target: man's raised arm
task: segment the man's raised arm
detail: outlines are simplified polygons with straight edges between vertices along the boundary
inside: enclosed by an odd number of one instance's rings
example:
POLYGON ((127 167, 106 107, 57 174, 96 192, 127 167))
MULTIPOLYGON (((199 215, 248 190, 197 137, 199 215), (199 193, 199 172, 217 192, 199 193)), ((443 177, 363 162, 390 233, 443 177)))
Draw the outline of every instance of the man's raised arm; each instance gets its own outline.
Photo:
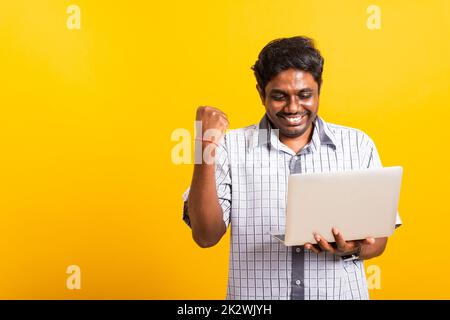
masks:
MULTIPOLYGON (((202 127, 201 137, 198 136, 200 132, 197 132, 196 140, 202 140, 201 143, 196 143, 196 148, 201 146, 202 159, 201 164, 195 164, 188 200, 188 213, 194 241, 202 248, 210 247, 216 244, 226 232, 226 226, 224 222, 222 209, 220 205, 216 187, 215 162, 213 159, 204 159, 204 154, 208 155, 214 158, 216 151, 217 145, 223 137, 228 126, 227 116, 221 111, 215 108, 206 106, 197 108, 196 120, 201 121, 202 127), (211 137, 207 132, 217 132, 211 137)), ((201 150, 195 150, 196 153, 201 150)))

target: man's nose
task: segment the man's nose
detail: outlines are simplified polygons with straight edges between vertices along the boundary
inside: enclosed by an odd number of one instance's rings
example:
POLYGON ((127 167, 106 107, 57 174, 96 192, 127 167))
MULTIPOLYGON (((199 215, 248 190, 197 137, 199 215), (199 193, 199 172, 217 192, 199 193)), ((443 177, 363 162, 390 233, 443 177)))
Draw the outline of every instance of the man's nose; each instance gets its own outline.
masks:
POLYGON ((294 95, 295 96, 291 96, 285 108, 285 112, 294 114, 298 112, 301 109, 300 100, 298 96, 294 95))

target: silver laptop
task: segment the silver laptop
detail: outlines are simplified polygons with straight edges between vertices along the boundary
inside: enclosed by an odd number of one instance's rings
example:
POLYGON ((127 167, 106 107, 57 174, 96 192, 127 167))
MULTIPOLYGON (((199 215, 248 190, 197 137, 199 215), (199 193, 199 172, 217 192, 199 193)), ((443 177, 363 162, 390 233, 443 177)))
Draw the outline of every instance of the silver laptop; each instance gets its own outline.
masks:
POLYGON ((364 239, 370 237, 385 237, 390 235, 394 232, 403 170, 401 166, 374 169, 359 170, 329 173, 315 173, 293 174, 289 176, 285 232, 275 231, 270 231, 271 235, 287 246, 302 245, 308 242, 316 243, 313 236, 314 232, 318 233, 329 242, 335 242, 332 232, 332 227, 338 228, 346 240, 364 239))

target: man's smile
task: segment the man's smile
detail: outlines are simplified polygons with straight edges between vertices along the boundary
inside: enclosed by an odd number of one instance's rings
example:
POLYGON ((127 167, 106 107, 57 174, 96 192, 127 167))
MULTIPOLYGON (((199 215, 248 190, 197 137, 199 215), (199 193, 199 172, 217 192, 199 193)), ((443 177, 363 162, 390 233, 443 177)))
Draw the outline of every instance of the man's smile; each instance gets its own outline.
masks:
POLYGON ((279 118, 283 120, 282 121, 285 125, 290 126, 297 126, 305 123, 309 114, 308 110, 304 112, 299 114, 291 115, 282 114, 284 115, 278 115, 279 118))

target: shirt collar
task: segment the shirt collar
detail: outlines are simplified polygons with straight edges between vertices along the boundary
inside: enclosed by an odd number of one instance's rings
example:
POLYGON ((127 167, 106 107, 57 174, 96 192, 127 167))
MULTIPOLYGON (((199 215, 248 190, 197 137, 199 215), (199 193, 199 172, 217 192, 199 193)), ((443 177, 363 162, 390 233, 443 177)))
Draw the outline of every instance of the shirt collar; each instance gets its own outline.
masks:
MULTIPOLYGON (((270 148, 273 147, 277 149, 286 151, 289 153, 293 153, 293 151, 285 146, 279 139, 278 134, 278 129, 272 128, 266 114, 265 114, 259 123, 256 131, 254 132, 252 144, 253 147, 266 145, 270 148)), ((310 142, 301 150, 316 152, 319 150, 321 145, 328 145, 335 149, 336 147, 336 138, 333 132, 325 121, 318 116, 317 115, 314 125, 314 130, 310 142)))

